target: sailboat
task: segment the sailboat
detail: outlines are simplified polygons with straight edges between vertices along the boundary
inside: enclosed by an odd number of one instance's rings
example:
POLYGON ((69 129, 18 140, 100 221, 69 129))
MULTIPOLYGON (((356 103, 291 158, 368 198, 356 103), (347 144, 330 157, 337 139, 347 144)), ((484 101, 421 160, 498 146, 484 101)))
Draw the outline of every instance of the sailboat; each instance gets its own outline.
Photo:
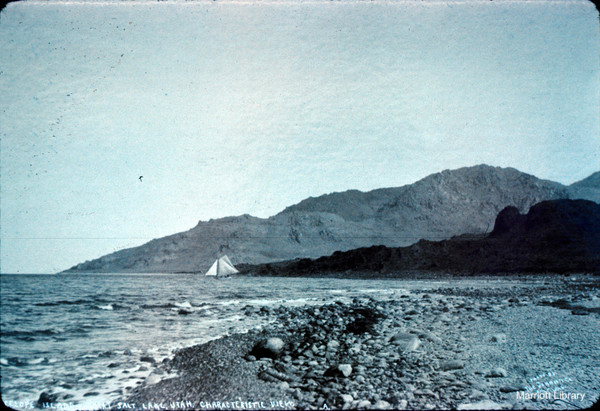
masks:
POLYGON ((234 266, 230 260, 227 255, 223 255, 223 256, 217 259, 206 273, 205 276, 210 276, 218 278, 228 277, 230 275, 240 273, 234 266))

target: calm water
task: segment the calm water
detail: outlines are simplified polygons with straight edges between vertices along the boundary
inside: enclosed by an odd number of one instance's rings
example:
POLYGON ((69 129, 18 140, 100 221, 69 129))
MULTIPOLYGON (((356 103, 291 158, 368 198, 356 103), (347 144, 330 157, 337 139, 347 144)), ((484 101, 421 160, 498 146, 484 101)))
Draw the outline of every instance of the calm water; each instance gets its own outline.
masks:
POLYGON ((237 277, 223 280, 207 279, 193 275, 156 274, 130 275, 1 275, 1 391, 4 402, 35 403, 43 390, 62 394, 64 406, 73 404, 73 408, 84 409, 98 408, 103 403, 123 397, 152 371, 152 366, 139 360, 143 356, 149 356, 160 362, 175 349, 207 341, 223 335, 259 326, 264 319, 246 317, 241 310, 246 306, 320 304, 337 300, 346 301, 358 295, 387 299, 408 291, 406 282, 381 280, 250 278, 237 277), (190 314, 181 315, 181 309, 190 314))

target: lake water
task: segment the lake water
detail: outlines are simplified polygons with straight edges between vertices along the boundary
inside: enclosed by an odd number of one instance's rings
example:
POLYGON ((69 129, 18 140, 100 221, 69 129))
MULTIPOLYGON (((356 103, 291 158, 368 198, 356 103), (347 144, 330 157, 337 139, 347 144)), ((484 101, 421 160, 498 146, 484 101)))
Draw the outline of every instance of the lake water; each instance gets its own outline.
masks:
POLYGON ((279 278, 249 278, 239 277, 217 280, 194 275, 154 274, 90 274, 86 275, 1 275, 1 389, 3 401, 20 409, 26 409, 36 402, 43 391, 61 394, 64 407, 80 409, 100 408, 102 404, 123 397, 150 374, 153 367, 140 359, 145 356, 161 361, 172 354, 175 349, 200 343, 228 334, 260 326, 267 319, 245 316, 242 310, 245 306, 322 304, 334 301, 348 301, 359 295, 385 299, 406 293, 418 283, 388 280, 301 279, 279 278))

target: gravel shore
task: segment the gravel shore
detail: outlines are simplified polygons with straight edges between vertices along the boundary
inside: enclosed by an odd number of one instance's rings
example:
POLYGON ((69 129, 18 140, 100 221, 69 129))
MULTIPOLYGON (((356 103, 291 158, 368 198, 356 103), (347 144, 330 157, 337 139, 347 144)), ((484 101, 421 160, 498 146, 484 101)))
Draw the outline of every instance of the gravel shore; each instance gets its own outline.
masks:
POLYGON ((356 298, 349 303, 334 302, 320 306, 286 307, 244 307, 246 316, 264 316, 271 324, 258 331, 233 335, 182 350, 158 366, 146 382, 115 408, 158 409, 544 409, 577 409, 589 407, 598 399, 600 383, 600 346, 598 342, 600 327, 600 277, 552 277, 548 276, 542 281, 529 282, 516 279, 499 284, 494 281, 457 280, 443 285, 431 286, 423 280, 423 288, 387 299, 374 299, 368 296, 356 298))

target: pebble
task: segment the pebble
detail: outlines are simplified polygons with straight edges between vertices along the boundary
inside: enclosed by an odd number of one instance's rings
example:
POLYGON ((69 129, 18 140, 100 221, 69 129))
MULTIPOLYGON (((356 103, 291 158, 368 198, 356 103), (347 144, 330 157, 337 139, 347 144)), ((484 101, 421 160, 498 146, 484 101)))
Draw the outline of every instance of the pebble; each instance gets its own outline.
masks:
POLYGON ((367 400, 362 400, 357 403, 357 408, 366 408, 371 406, 371 402, 367 400))
POLYGON ((408 401, 403 399, 395 403, 395 408, 400 410, 404 410, 407 409, 408 405, 408 401))
POLYGON ((158 375, 154 373, 152 373, 147 377, 145 381, 145 385, 153 385, 161 381, 161 377, 158 375))
POLYGON ((355 400, 354 399, 351 394, 342 394, 340 397, 344 403, 350 403, 355 400))
POLYGON ((505 385, 499 388, 500 391, 504 393, 508 393, 513 392, 522 391, 526 390, 524 386, 511 384, 512 385, 505 385))
POLYGON ((410 352, 416 350, 419 346, 421 342, 416 336, 405 332, 400 333, 396 334, 391 338, 390 342, 393 344, 398 345, 399 349, 403 352, 410 352))
POLYGON ((469 397, 473 399, 478 400, 488 399, 488 396, 481 391, 476 389, 473 389, 470 394, 469 397))
POLYGON ((155 363, 155 359, 153 357, 147 356, 142 356, 140 359, 140 361, 144 362, 155 363))
POLYGON ((379 400, 373 404, 371 408, 374 409, 378 410, 383 409, 392 409, 391 404, 386 401, 382 400, 379 400))
POLYGON ((444 371, 455 370, 464 368, 464 362, 459 360, 448 360, 441 363, 440 368, 440 369, 444 371))
POLYGON ((326 377, 327 376, 341 376, 348 377, 351 375, 352 371, 352 366, 349 364, 340 364, 332 366, 325 372, 326 377))
POLYGON ((486 377, 495 378, 506 377, 508 374, 505 369, 499 367, 491 370, 484 376, 486 377))

